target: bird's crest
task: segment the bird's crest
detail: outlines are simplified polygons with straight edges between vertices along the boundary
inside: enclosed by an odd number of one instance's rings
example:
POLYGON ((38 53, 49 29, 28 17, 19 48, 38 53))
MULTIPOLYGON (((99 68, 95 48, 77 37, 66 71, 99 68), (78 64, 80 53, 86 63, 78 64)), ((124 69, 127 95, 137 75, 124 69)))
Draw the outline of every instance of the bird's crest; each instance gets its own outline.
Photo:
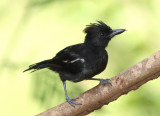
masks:
POLYGON ((84 33, 88 33, 99 30, 100 28, 101 31, 110 32, 112 29, 103 22, 101 21, 96 21, 99 23, 90 23, 90 25, 86 25, 88 26, 84 29, 84 33))

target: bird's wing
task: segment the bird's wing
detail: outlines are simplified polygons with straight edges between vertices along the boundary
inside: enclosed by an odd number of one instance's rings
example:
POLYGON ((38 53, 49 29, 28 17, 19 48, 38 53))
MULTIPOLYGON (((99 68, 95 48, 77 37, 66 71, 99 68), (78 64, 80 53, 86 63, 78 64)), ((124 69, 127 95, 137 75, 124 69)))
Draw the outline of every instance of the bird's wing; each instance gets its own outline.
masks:
MULTIPOLYGON (((52 63, 55 67, 55 65, 59 67, 59 70, 57 69, 58 70, 54 70, 58 72, 61 71, 73 73, 78 73, 82 71, 82 69, 84 66, 85 59, 80 56, 80 53, 82 45, 80 44, 76 44, 78 45, 70 46, 64 49, 58 53, 56 55, 52 60, 53 63, 52 63)), ((55 68, 53 67, 49 68, 52 69, 55 68)))

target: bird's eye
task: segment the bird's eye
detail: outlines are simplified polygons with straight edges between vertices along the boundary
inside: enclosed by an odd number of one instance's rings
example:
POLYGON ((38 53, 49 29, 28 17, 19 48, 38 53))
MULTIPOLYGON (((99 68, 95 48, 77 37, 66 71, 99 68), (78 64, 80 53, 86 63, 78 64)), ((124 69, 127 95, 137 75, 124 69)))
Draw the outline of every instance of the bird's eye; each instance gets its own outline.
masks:
POLYGON ((101 36, 104 36, 106 34, 102 33, 101 32, 101 36))

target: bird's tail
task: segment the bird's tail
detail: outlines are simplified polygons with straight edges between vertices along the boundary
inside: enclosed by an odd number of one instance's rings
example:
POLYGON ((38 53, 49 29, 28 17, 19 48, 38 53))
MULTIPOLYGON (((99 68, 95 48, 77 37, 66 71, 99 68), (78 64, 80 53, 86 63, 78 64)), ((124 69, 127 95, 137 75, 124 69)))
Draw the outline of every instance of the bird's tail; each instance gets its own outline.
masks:
POLYGON ((23 71, 24 72, 31 70, 34 70, 32 72, 45 68, 47 68, 49 65, 50 60, 46 60, 44 61, 30 65, 29 68, 23 71))

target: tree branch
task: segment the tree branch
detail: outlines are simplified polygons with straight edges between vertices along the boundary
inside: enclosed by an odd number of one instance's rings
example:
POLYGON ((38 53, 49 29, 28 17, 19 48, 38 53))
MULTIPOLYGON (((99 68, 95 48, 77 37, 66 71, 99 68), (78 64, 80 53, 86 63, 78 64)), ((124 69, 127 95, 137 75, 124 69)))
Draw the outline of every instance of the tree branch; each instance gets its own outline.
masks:
POLYGON ((50 109, 42 113, 37 115, 38 116, 80 116, 88 114, 95 110, 99 109, 100 108, 104 105, 106 105, 120 97, 120 96, 129 92, 129 91, 138 89, 139 87, 148 81, 156 78, 160 76, 160 51, 158 51, 158 52, 142 61, 136 64, 132 67, 111 78, 112 86, 108 85, 100 84, 84 93, 78 96, 76 102, 80 103, 83 105, 78 105, 74 108, 71 106, 66 102, 50 109))

